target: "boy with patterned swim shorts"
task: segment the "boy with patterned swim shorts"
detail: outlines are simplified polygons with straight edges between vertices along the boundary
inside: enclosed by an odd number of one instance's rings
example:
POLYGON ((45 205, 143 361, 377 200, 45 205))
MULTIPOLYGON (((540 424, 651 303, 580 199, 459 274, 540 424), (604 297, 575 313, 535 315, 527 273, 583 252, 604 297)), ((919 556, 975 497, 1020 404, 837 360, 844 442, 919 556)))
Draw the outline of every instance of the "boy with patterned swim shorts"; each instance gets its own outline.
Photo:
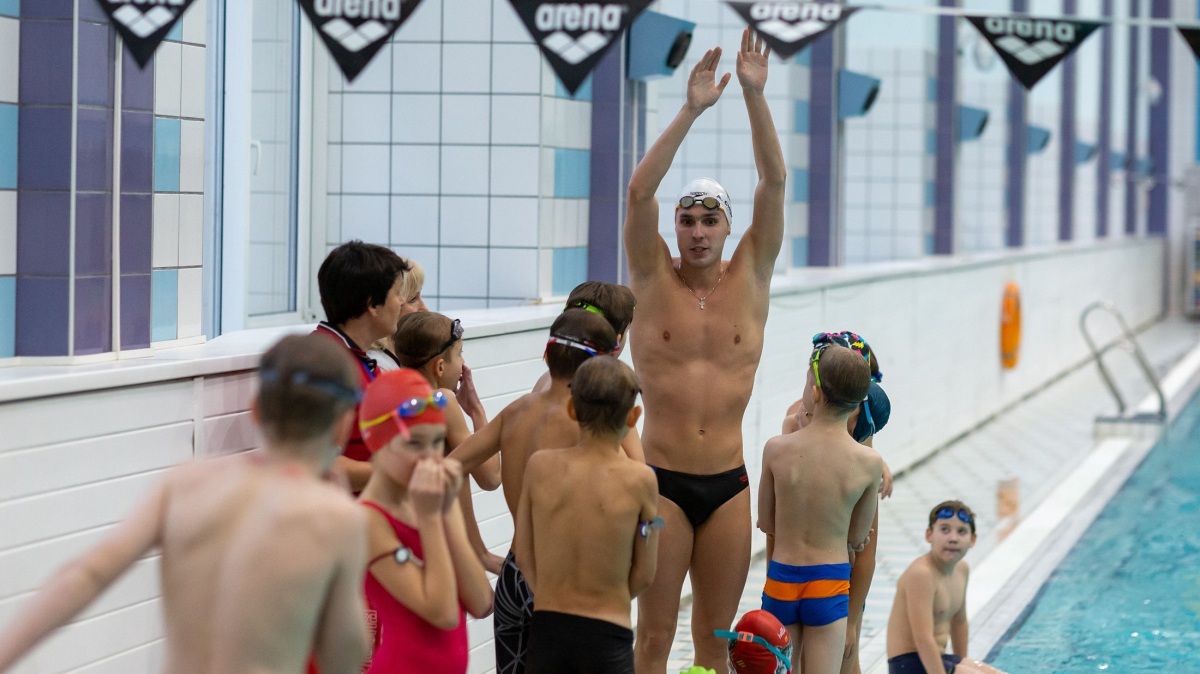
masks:
POLYGON ((811 422, 794 433, 770 439, 764 450, 759 499, 758 527, 776 540, 768 566, 768 578, 763 595, 763 609, 773 614, 788 630, 794 646, 792 669, 799 671, 802 659, 804 674, 837 674, 841 667, 847 632, 850 576, 849 549, 862 549, 868 539, 883 473, 882 460, 877 452, 854 441, 847 429, 847 418, 867 396, 871 379, 868 362, 849 348, 825 341, 812 351, 803 395, 804 407, 811 412, 811 422))

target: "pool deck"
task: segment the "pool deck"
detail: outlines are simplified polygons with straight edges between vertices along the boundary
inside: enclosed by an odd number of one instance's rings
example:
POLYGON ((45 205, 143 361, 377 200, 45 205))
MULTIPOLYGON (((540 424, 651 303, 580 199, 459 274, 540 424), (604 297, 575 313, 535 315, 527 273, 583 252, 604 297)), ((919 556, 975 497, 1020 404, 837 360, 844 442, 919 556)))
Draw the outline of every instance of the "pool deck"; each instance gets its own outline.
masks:
MULTIPOLYGON (((860 646, 863 671, 868 671, 886 655, 886 627, 898 578, 912 560, 929 550, 924 535, 929 508, 943 500, 960 499, 971 505, 978 515, 978 542, 966 559, 976 569, 1026 515, 1043 503, 1092 453, 1099 444, 1093 432, 1096 416, 1115 413, 1116 407, 1094 364, 1076 369, 896 478, 892 497, 881 502, 879 542, 875 575, 866 606, 860 646), (1019 506, 1015 516, 1003 519, 999 516, 1001 486, 1015 484, 1019 506)), ((1174 318, 1154 325, 1139 335, 1140 343, 1161 378, 1200 341, 1200 323, 1174 318)), ((1152 390, 1129 355, 1116 349, 1104 358, 1127 401, 1136 402, 1152 390)), ((682 607, 668 668, 672 674, 691 667, 693 654, 689 603, 682 607)), ((738 613, 759 608, 766 570, 765 558, 754 559, 738 613)), ((970 654, 982 659, 986 652, 970 654)))

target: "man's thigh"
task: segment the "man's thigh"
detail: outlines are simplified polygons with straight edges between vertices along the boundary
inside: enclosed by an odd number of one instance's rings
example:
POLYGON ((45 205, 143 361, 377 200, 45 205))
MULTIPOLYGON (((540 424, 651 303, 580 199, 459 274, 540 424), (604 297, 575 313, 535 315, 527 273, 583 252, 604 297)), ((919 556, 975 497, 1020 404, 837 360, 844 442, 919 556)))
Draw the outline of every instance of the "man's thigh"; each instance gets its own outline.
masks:
POLYGON ((728 630, 735 621, 749 570, 751 543, 750 493, 747 488, 717 509, 707 521, 697 529, 691 558, 691 580, 693 596, 692 624, 698 664, 714 669, 713 659, 724 662, 727 645, 725 641, 713 635, 714 630, 728 630))

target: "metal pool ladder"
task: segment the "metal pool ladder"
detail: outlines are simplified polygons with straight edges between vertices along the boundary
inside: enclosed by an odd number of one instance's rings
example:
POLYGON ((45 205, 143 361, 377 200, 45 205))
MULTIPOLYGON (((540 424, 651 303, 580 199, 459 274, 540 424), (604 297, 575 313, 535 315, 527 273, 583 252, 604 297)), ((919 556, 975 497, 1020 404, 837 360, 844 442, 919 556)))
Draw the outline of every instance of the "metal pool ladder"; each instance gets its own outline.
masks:
POLYGON ((1120 311, 1109 301, 1096 301, 1086 307, 1080 317, 1080 329, 1090 349, 1102 378, 1118 405, 1118 414, 1114 417, 1098 417, 1097 422, 1097 435, 1104 436, 1138 434, 1137 427, 1160 427, 1167 420, 1167 405, 1165 396, 1157 376, 1147 359, 1136 338, 1120 311), (1121 346, 1133 355, 1144 375, 1155 391, 1160 407, 1156 413, 1136 413, 1127 416, 1127 405, 1102 358, 1108 350, 1121 346), (1123 334, 1120 338, 1101 348, 1097 346, 1088 329, 1087 320, 1090 314, 1097 309, 1105 310, 1115 318, 1123 334))

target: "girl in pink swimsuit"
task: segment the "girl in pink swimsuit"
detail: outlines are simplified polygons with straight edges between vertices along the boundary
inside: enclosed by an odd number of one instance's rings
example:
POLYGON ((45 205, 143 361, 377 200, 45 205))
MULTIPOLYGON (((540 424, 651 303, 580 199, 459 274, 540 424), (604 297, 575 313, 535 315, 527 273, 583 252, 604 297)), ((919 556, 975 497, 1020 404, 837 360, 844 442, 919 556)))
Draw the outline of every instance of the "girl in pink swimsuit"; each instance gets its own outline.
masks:
POLYGON ((457 496, 463 477, 459 463, 443 458, 446 431, 443 394, 434 391, 422 375, 408 368, 381 374, 367 389, 358 416, 365 444, 372 453, 373 474, 359 500, 369 513, 370 561, 364 587, 370 610, 369 621, 375 631, 375 648, 367 674, 466 674, 468 661, 468 642, 465 613, 480 619, 491 612, 492 590, 481 562, 470 545, 457 496))

